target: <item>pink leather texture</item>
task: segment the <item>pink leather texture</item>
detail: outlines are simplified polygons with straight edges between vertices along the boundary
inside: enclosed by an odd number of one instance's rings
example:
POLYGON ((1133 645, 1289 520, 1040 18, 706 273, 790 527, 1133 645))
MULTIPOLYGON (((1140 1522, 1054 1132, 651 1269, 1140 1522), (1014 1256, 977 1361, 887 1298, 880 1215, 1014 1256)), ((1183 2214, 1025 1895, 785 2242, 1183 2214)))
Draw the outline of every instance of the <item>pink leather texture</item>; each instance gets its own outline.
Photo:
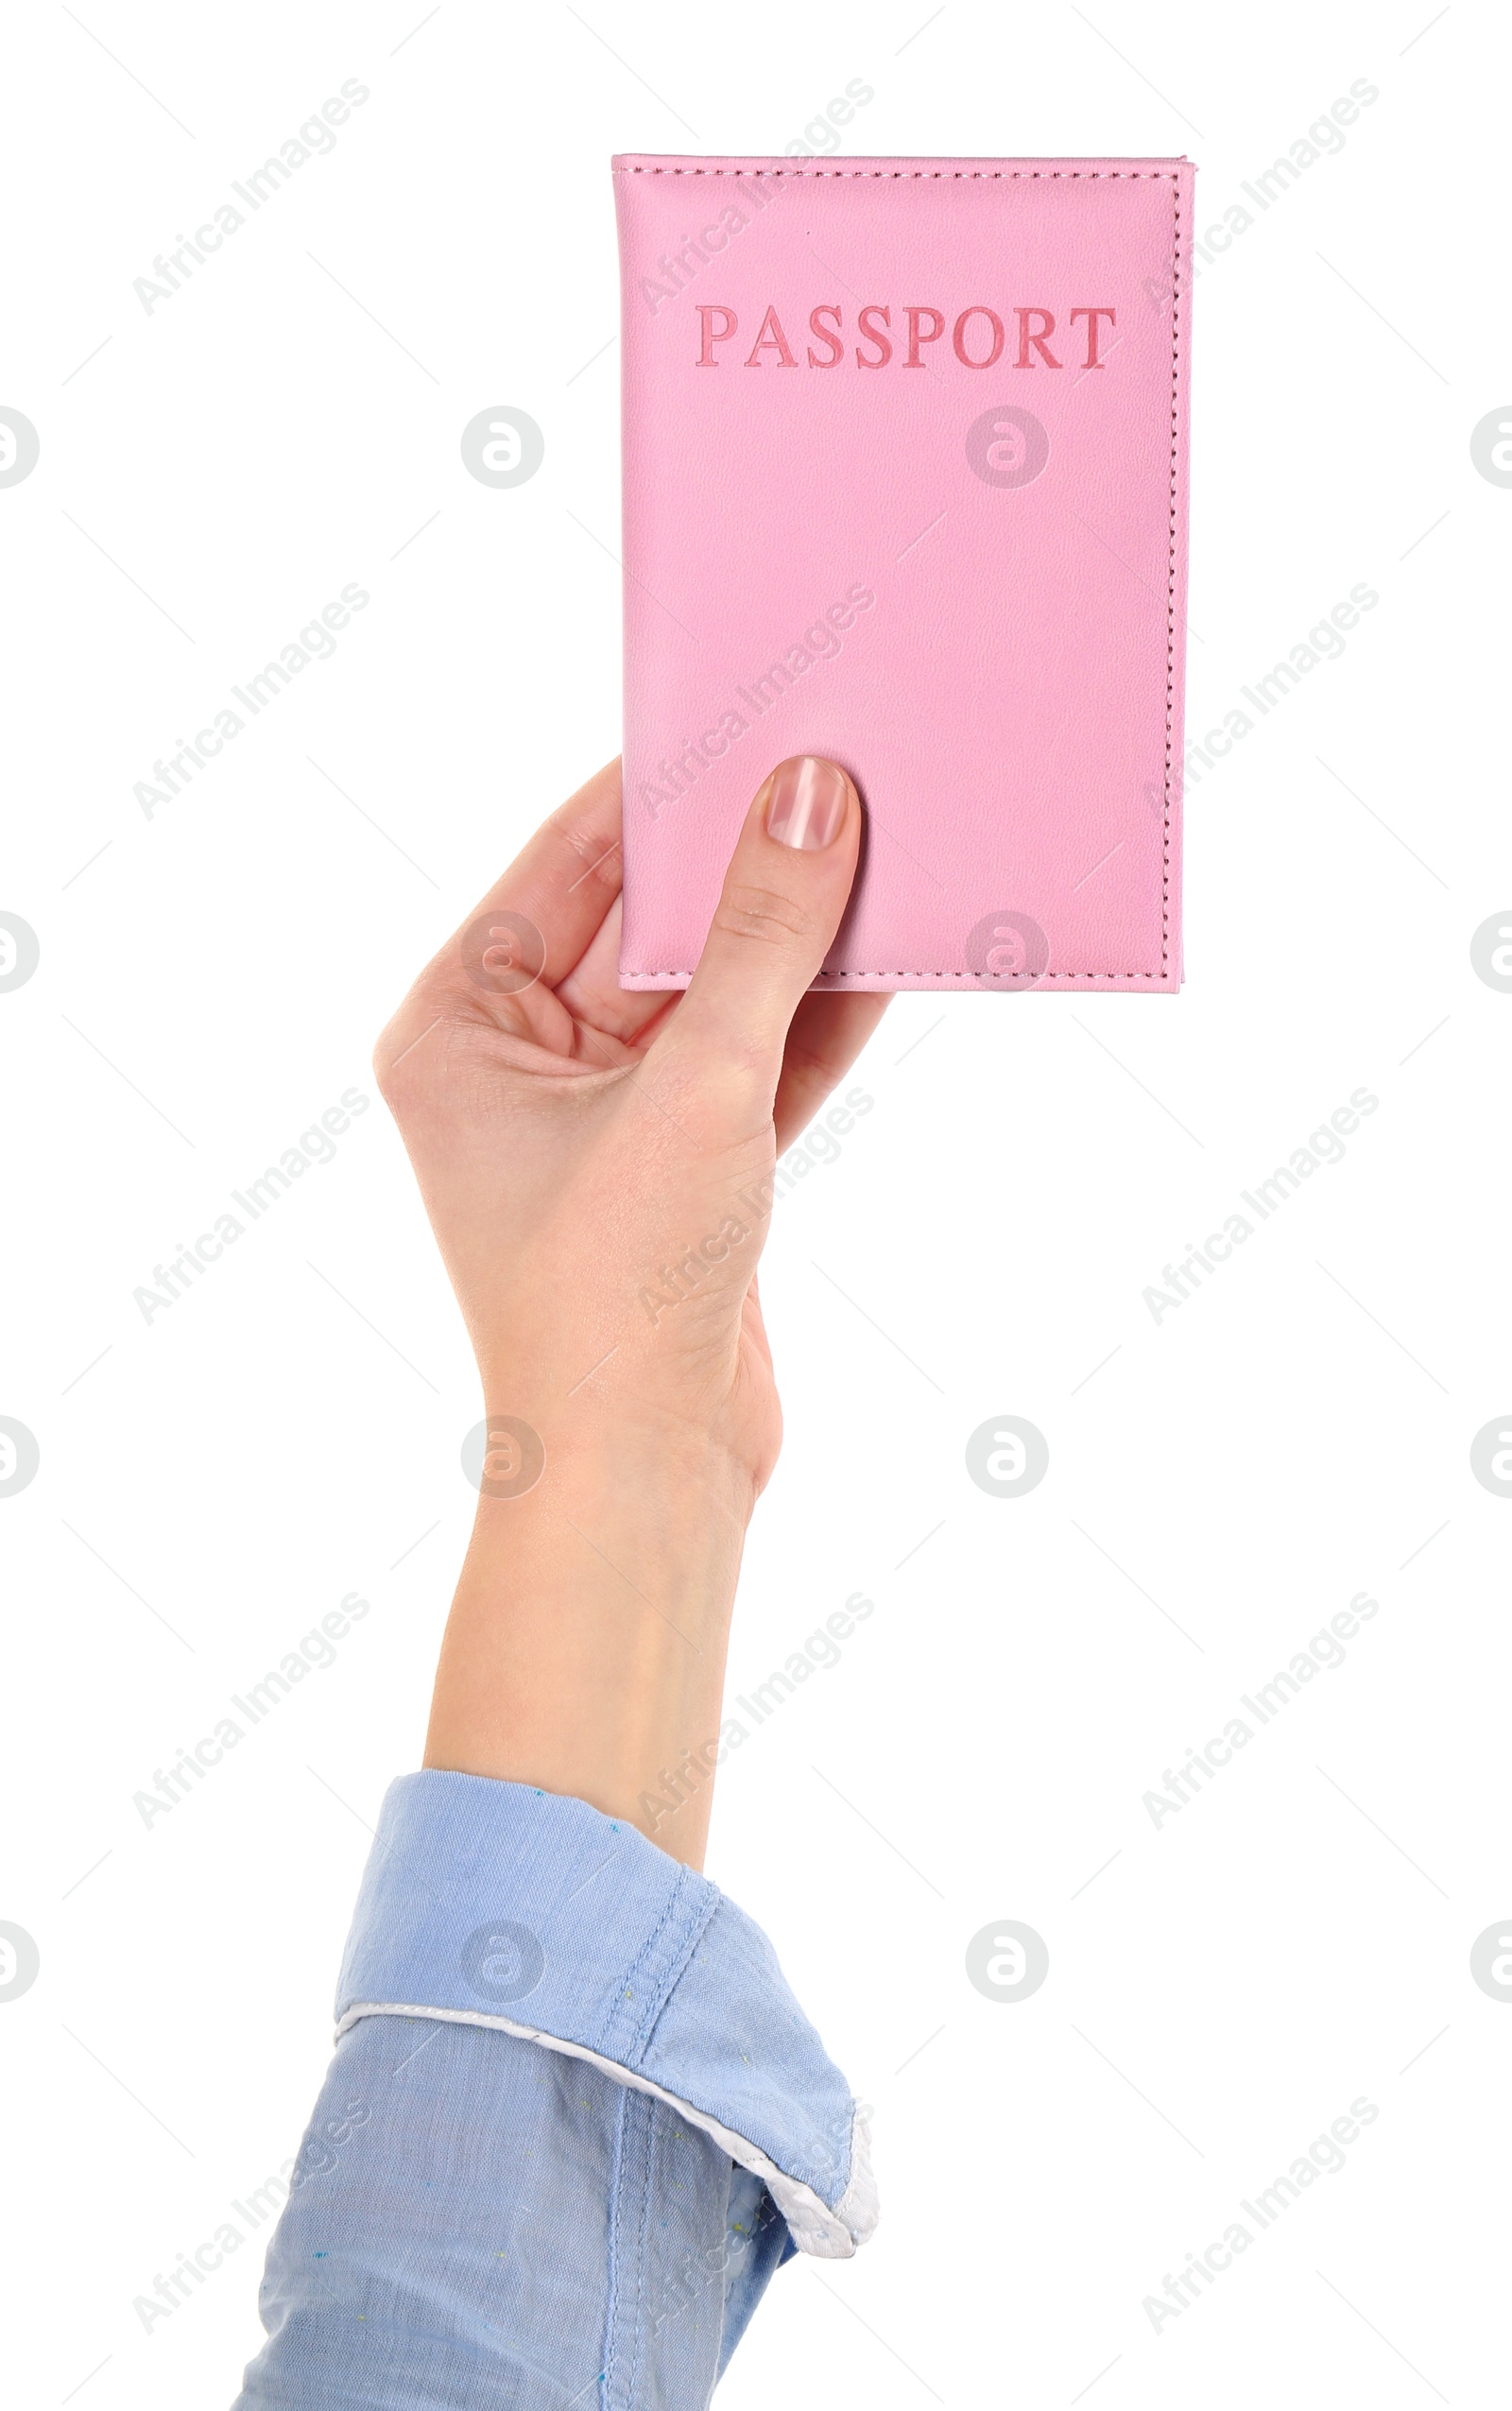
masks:
POLYGON ((625 871, 620 984, 637 990, 684 987, 699 956, 741 818, 770 768, 791 754, 829 755, 851 773, 866 806, 866 840, 857 886, 818 988, 1174 992, 1180 983, 1180 795, 1186 580, 1189 245, 1194 169, 1185 160, 747 159, 625 156, 613 161, 622 272, 625 629, 625 871))

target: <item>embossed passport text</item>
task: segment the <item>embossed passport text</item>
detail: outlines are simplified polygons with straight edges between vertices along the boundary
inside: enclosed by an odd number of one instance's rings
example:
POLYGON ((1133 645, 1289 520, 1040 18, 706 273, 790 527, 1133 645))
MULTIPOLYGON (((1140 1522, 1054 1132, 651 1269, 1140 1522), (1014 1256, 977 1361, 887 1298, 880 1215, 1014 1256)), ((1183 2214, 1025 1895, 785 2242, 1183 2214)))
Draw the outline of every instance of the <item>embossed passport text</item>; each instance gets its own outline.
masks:
POLYGON ((614 161, 622 271, 625 622, 625 887, 620 984, 643 990, 683 987, 698 956, 740 820, 768 770, 785 756, 821 753, 847 767, 867 807, 863 866, 819 988, 1174 992, 1180 983, 1180 779, 1185 621, 1191 164, 1178 160, 703 159, 627 156, 614 161))

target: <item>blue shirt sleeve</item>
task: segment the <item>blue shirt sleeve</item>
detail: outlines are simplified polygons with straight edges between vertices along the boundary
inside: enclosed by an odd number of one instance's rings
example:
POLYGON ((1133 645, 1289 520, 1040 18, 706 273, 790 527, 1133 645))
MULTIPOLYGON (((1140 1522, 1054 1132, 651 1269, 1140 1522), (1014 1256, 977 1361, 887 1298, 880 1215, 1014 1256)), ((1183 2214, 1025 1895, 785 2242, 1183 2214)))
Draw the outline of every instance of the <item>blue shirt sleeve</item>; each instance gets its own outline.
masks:
POLYGON ((701 2411, 775 2268, 795 2251, 849 2257, 876 2224, 864 2114, 796 2003, 763 1932, 707 1880, 583 1802, 487 1779, 429 1771, 398 1780, 387 1795, 340 1974, 335 2055, 293 2169, 260 2297, 267 2342, 249 2368, 235 2411, 420 2411, 489 2402, 503 2411, 701 2411))

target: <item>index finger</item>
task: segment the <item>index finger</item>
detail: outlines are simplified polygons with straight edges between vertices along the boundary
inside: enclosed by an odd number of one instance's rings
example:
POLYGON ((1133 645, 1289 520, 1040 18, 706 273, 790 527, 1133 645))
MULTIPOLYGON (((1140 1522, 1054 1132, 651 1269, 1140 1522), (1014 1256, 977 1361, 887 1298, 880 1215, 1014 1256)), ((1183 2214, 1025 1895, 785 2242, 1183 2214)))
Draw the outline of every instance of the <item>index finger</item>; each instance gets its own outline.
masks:
POLYGON ((544 821, 490 891, 481 898, 441 957, 456 961, 460 939, 490 912, 519 916, 538 933, 544 960, 540 974, 546 987, 555 988, 574 970, 592 943, 621 887, 621 765, 618 758, 599 770, 544 821))

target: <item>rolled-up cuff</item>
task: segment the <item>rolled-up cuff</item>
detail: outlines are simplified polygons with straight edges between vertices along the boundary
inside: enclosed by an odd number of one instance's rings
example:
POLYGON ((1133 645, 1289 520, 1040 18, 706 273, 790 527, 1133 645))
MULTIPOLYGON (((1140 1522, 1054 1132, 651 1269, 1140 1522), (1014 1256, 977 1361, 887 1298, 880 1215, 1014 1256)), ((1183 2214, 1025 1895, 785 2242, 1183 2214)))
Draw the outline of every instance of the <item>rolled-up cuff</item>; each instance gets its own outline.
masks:
POLYGON ((820 2257, 850 2257, 875 2228, 877 2212, 865 2114, 796 2002, 765 1933, 709 1880, 671 1859, 638 1832, 578 1800, 486 1778, 429 1770, 397 1779, 386 1795, 337 1986, 337 2036, 364 2016, 397 2013, 490 2026, 590 2062, 616 2081, 666 2102, 765 2183, 799 2250, 820 2257))

